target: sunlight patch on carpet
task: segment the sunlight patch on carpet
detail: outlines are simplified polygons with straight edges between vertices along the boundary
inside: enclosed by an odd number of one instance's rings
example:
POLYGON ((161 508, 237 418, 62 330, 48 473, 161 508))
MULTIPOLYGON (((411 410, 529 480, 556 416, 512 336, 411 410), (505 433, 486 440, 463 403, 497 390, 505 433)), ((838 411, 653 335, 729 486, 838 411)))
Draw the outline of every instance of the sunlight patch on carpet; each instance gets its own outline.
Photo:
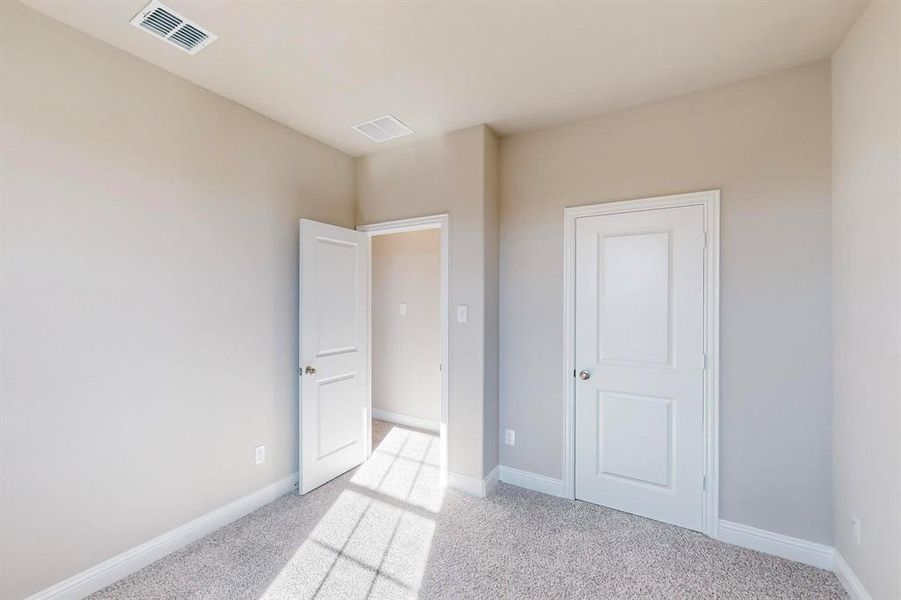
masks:
POLYGON ((430 434, 394 427, 373 452, 371 458, 358 469, 351 479, 353 484, 436 513, 440 511, 444 499, 445 489, 440 480, 440 458, 439 437, 430 434))
POLYGON ((344 490, 261 597, 270 600, 290 598, 329 598, 404 597, 415 596, 420 587, 435 530, 435 521, 350 490, 344 490))

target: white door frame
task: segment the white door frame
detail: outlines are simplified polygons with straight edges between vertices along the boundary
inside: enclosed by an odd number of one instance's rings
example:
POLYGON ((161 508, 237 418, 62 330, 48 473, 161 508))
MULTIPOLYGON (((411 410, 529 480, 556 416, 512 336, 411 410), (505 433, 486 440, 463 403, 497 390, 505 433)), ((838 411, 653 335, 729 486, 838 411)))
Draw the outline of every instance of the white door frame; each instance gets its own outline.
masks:
POLYGON ((566 208, 564 228, 564 371, 565 438, 564 497, 575 499, 575 306, 575 227, 578 218, 629 212, 700 205, 704 209, 705 221, 704 302, 704 344, 706 360, 704 375, 704 469, 705 481, 703 515, 703 533, 714 538, 718 537, 719 375, 719 189, 699 192, 622 201, 566 208))
MULTIPOLYGON (((441 403, 439 431, 440 463, 440 481, 442 486, 446 486, 448 478, 447 460, 448 454, 448 427, 449 347, 449 325, 450 321, 449 304, 449 221, 448 213, 356 226, 357 230, 367 233, 370 239, 374 236, 433 229, 440 229, 441 311, 441 403)), ((370 265, 369 292, 370 349, 372 345, 371 338, 372 325, 371 308, 372 280, 371 276, 372 270, 370 265)), ((371 401, 371 351, 370 354, 369 377, 369 403, 370 415, 372 414, 371 401)), ((371 438, 368 445, 371 449, 371 438)))

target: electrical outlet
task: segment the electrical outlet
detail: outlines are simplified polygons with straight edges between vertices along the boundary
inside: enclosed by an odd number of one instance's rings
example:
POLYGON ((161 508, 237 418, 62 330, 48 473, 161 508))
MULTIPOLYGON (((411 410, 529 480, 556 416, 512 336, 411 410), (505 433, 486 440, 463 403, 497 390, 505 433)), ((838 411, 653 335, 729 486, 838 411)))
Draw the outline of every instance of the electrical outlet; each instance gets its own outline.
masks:
POLYGON ((505 445, 515 446, 515 431, 510 429, 505 429, 505 445))
POLYGON ((400 303, 399 306, 399 314, 404 317, 407 313, 407 304, 405 303, 400 303))
POLYGON ((851 518, 852 536, 858 546, 862 545, 861 544, 861 520, 852 514, 851 518))
POLYGON ((259 446, 255 447, 255 464, 259 465, 265 462, 266 456, 265 452, 266 448, 264 444, 259 446))

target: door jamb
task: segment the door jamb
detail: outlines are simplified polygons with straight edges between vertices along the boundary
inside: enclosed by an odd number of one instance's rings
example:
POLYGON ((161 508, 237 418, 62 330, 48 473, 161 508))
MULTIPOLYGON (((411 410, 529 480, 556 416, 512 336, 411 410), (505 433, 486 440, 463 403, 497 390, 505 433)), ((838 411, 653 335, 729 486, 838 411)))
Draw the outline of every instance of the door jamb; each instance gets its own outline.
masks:
MULTIPOLYGON (((356 226, 357 230, 368 234, 370 239, 375 236, 432 229, 440 229, 441 311, 441 393, 441 405, 439 431, 440 463, 440 484, 446 487, 448 476, 448 387, 450 366, 449 365, 449 325, 450 321, 449 306, 449 218, 448 213, 356 226)), ((371 317, 372 269, 370 264, 369 273, 369 335, 371 348, 372 315, 371 317)), ((371 351, 370 351, 369 374, 369 410, 372 415, 371 394, 371 351)), ((371 453, 371 438, 368 445, 371 453)), ((370 251, 370 263, 372 259, 370 251)))
POLYGON ((718 538, 719 482, 719 248, 720 225, 719 208, 720 190, 710 190, 698 192, 564 208, 564 363, 563 367, 565 424, 564 441, 564 497, 575 499, 575 319, 575 227, 578 218, 638 211, 699 205, 704 208, 705 222, 704 284, 704 347, 707 363, 704 372, 704 470, 705 484, 702 515, 703 533, 714 538, 718 538))

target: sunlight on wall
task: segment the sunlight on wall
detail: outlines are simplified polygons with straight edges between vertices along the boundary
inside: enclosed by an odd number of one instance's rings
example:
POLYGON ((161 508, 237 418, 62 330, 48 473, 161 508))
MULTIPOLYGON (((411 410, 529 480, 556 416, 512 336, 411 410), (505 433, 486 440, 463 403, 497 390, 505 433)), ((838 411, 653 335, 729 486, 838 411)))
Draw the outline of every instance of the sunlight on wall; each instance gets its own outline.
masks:
POLYGON ((431 511, 436 513, 440 511, 444 497, 444 489, 440 480, 440 458, 439 439, 435 435, 394 427, 374 451, 370 459, 360 467, 351 479, 352 483, 362 487, 431 511))

